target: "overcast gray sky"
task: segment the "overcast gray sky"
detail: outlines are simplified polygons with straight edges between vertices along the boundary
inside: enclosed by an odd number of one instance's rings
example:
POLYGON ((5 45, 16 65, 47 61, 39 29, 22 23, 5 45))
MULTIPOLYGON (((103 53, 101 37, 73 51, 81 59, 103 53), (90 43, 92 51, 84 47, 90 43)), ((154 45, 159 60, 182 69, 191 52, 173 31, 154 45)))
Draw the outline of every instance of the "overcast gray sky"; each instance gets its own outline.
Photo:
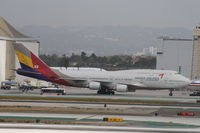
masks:
POLYGON ((86 26, 117 25, 127 25, 145 27, 159 27, 163 28, 172 27, 183 27, 189 29, 193 29, 196 24, 200 22, 200 0, 0 0, 0 16, 4 17, 8 21, 16 27, 22 27, 28 25, 47 25, 53 27, 58 27, 68 25, 72 26, 81 25, 86 26))

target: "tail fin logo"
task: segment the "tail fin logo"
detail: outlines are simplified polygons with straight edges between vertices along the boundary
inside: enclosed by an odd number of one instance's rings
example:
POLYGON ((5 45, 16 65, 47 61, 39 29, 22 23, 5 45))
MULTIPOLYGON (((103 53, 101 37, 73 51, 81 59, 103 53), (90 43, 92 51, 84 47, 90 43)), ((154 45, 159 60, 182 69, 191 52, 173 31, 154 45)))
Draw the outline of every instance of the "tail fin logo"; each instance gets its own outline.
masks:
POLYGON ((37 56, 28 49, 22 44, 16 44, 14 43, 13 45, 17 56, 20 64, 21 66, 21 68, 18 74, 24 75, 25 76, 32 77, 37 79, 41 79, 47 81, 64 85, 71 85, 66 81, 64 80, 59 77, 59 74, 56 73, 47 65, 37 56))

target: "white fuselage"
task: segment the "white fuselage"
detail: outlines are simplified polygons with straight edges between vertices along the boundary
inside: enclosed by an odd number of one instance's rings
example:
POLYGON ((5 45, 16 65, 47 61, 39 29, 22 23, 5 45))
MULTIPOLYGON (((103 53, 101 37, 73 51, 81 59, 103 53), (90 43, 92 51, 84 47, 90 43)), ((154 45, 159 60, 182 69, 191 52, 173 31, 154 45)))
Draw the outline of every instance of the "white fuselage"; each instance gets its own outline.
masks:
POLYGON ((111 71, 107 71, 102 69, 94 68, 87 68, 89 69, 83 68, 70 69, 62 68, 55 67, 53 68, 58 70, 65 75, 66 75, 75 79, 86 80, 84 81, 90 82, 94 81, 98 82, 102 82, 115 84, 119 84, 130 85, 143 88, 160 89, 165 89, 180 88, 186 86, 191 82, 190 80, 174 71, 166 70, 136 70, 129 70, 111 71))

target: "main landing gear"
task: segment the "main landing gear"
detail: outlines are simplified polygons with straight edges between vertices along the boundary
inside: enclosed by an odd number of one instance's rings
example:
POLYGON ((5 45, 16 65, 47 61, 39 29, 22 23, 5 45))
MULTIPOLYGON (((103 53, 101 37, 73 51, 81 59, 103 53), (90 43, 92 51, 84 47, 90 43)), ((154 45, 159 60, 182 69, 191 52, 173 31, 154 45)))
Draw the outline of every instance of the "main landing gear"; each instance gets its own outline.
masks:
POLYGON ((169 96, 173 96, 173 92, 172 94, 173 89, 168 90, 170 91, 169 96))
POLYGON ((115 93, 112 89, 104 88, 105 89, 101 89, 97 91, 97 94, 103 94, 114 95, 115 93))

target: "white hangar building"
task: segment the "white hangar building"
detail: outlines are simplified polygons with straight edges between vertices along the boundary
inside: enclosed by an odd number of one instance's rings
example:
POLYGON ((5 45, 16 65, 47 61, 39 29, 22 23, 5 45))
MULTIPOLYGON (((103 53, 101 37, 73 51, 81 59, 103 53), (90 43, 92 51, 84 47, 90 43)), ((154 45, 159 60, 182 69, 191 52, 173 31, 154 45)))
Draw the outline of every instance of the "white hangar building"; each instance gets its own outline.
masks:
POLYGON ((7 80, 12 80, 21 81, 25 80, 26 77, 18 75, 13 69, 19 68, 20 66, 16 56, 15 53, 14 49, 12 45, 14 43, 20 43, 24 45, 29 49, 35 54, 38 55, 39 47, 40 44, 38 40, 35 38, 30 37, 23 34, 19 32, 1 17, 0 18, 0 82, 7 80))
POLYGON ((159 40, 159 44, 157 54, 157 61, 156 68, 158 69, 162 69, 173 70, 177 71, 183 75, 191 79, 200 79, 200 25, 197 25, 193 31, 192 36, 194 37, 191 39, 182 39, 166 37, 159 37, 158 40, 159 40))
POLYGON ((192 68, 193 44, 193 39, 183 39, 177 38, 163 37, 159 37, 159 45, 157 51, 157 61, 156 68, 159 69, 168 70, 172 70, 176 71, 189 78, 193 77, 192 76, 192 68))

